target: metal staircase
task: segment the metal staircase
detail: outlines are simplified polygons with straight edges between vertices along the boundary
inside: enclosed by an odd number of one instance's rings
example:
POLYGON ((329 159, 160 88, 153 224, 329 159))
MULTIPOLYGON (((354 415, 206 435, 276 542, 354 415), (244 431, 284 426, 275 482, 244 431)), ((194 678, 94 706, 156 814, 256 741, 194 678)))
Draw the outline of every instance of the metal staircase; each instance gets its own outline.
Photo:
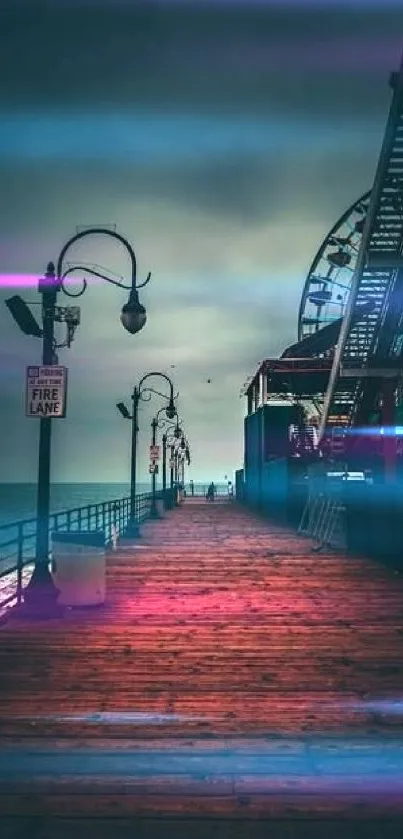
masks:
POLYGON ((393 97, 383 143, 364 227, 349 299, 336 348, 321 420, 321 436, 329 426, 347 427, 359 424, 365 424, 376 402, 381 382, 384 378, 396 377, 402 365, 403 333, 403 90, 403 58, 399 72, 392 74, 390 82, 393 90, 393 97))

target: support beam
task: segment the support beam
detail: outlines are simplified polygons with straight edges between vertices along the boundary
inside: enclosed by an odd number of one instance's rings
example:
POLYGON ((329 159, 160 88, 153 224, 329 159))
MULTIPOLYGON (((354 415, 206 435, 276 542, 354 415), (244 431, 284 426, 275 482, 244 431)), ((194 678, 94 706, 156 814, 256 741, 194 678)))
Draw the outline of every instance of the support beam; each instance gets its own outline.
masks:
POLYGON ((375 378, 393 380, 399 380, 403 374, 403 370, 394 368, 347 368, 341 367, 339 374, 341 378, 345 378, 354 379, 352 378, 362 379, 375 378))
POLYGON ((392 252, 373 251, 367 256, 365 268, 371 270, 385 270, 403 268, 403 255, 399 255, 392 252))

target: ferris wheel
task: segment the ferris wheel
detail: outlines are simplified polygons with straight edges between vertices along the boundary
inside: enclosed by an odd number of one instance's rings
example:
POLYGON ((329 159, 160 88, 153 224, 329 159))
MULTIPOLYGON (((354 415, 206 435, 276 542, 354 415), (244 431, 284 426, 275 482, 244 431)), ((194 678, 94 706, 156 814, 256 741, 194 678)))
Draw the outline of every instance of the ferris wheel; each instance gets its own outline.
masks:
POLYGON ((318 250, 309 270, 301 298, 298 320, 298 341, 304 339, 343 316, 349 295, 370 199, 371 191, 368 191, 345 212, 330 231, 318 250))

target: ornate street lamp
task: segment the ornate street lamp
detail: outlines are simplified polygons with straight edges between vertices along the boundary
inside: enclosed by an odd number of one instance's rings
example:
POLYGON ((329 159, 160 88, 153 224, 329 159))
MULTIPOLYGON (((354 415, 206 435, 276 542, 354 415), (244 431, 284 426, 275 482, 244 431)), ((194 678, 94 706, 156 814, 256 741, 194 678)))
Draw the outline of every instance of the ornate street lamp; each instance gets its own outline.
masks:
MULTIPOLYGON (((139 534, 139 528, 136 518, 136 479, 137 457, 137 438, 139 429, 138 424, 138 410, 140 400, 149 401, 144 395, 145 393, 149 394, 151 399, 151 393, 157 394, 168 400, 168 405, 164 408, 166 417, 172 420, 176 415, 176 410, 174 393, 172 380, 165 374, 157 371, 153 371, 144 375, 137 386, 135 386, 131 397, 132 401, 132 410, 131 414, 123 402, 117 404, 118 410, 125 419, 130 419, 132 423, 131 466, 130 514, 130 519, 125 534, 125 538, 138 538, 139 534), (150 387, 144 388, 144 382, 151 377, 160 377, 166 380, 170 387, 169 397, 150 387)), ((155 511, 152 515, 156 514, 155 495, 154 489, 154 505, 155 511)), ((155 486, 155 477, 152 485, 155 486)))
POLYGON ((182 435, 178 452, 178 473, 180 465, 180 481, 184 487, 185 481, 185 460, 189 466, 190 462, 190 451, 188 442, 184 436, 182 435))
POLYGON ((166 455, 167 437, 169 430, 174 429, 174 433, 175 437, 180 438, 182 434, 182 432, 179 426, 180 421, 177 415, 176 418, 176 423, 171 422, 166 415, 166 409, 160 408, 156 415, 154 422, 155 422, 155 435, 158 428, 165 430, 162 436, 162 487, 165 498, 166 486, 166 455))
POLYGON ((177 425, 172 436, 166 436, 165 445, 170 444, 170 484, 172 489, 174 485, 178 483, 180 478, 181 481, 184 485, 184 465, 186 460, 187 464, 190 465, 190 452, 189 445, 181 430, 178 425, 177 425))
MULTIPOLYGON (((146 320, 146 310, 139 302, 138 289, 144 287, 152 277, 150 273, 141 285, 137 285, 136 257, 133 248, 125 238, 112 229, 100 227, 84 228, 70 238, 61 251, 55 268, 54 262, 49 262, 44 277, 38 281, 38 290, 42 297, 42 328, 38 325, 25 302, 17 295, 5 301, 12 315, 24 333, 36 337, 42 337, 42 364, 47 367, 58 363, 56 350, 71 345, 75 330, 81 320, 79 307, 57 307, 57 295, 61 289, 68 297, 79 297, 84 293, 88 282, 83 278, 81 291, 74 294, 67 290, 65 280, 68 274, 83 267, 85 271, 119 287, 129 290, 129 298, 121 312, 121 321, 125 329, 134 335, 144 327, 146 320), (64 262, 67 252, 74 243, 81 239, 93 235, 102 235, 111 237, 123 244, 129 255, 131 263, 131 285, 119 282, 88 266, 75 265, 64 270, 64 262), (61 344, 56 344, 54 327, 56 322, 64 322, 67 327, 67 340, 61 344)), ((50 464, 52 418, 41 416, 40 422, 37 496, 37 520, 35 566, 31 579, 24 592, 24 612, 29 616, 50 617, 60 612, 57 602, 58 591, 54 585, 49 568, 50 464)))
MULTIPOLYGON (((167 480, 166 476, 167 456, 167 445, 171 444, 171 462, 174 457, 174 445, 182 436, 182 431, 180 426, 184 423, 177 417, 176 423, 168 423, 165 421, 162 425, 160 421, 159 424, 164 426, 164 432, 162 436, 162 450, 163 458, 162 456, 163 468, 163 488, 164 496, 165 498, 167 480)), ((174 476, 174 466, 170 462, 170 489, 173 490, 174 476)))

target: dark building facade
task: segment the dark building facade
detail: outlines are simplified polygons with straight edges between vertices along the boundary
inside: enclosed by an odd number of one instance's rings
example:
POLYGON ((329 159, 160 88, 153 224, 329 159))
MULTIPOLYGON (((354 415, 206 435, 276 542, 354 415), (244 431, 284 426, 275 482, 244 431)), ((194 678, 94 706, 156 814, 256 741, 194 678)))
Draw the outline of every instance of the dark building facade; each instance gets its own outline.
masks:
POLYGON ((263 362, 246 390, 247 404, 247 414, 244 421, 244 447, 243 500, 273 517, 294 522, 298 520, 305 502, 306 495, 308 467, 319 455, 314 426, 303 405, 317 397, 323 397, 330 369, 330 360, 324 359, 283 358, 263 362))

